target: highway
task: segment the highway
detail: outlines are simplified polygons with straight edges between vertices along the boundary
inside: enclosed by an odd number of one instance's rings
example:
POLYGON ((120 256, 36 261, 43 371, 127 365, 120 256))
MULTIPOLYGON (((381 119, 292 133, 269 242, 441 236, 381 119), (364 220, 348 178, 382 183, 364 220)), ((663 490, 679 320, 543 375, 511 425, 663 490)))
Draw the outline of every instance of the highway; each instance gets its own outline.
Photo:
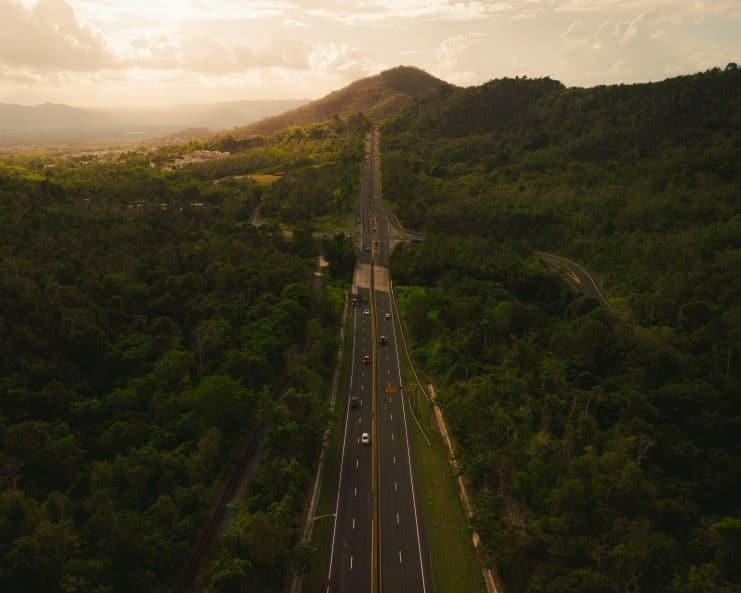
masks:
POLYGON ((353 310, 354 321, 350 386, 347 394, 348 402, 344 426, 337 496, 327 568, 326 593, 432 593, 430 567, 419 498, 414 479, 414 456, 407 428, 408 412, 400 388, 402 380, 388 277, 389 247, 389 218, 378 196, 378 131, 368 133, 359 196, 356 208, 356 250, 358 257, 354 281, 359 303, 353 310), (362 433, 369 433, 370 444, 362 444, 362 433), (351 396, 357 397, 358 407, 351 406, 351 396))

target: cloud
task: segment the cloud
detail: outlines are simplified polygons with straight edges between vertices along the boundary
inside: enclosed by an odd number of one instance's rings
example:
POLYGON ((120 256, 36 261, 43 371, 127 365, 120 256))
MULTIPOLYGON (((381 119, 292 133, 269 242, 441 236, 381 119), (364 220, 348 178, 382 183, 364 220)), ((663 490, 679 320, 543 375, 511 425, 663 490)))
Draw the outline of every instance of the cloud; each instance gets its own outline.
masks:
POLYGON ((14 85, 20 85, 25 86, 35 84, 40 82, 41 77, 33 75, 33 74, 20 70, 11 69, 0 64, 0 82, 5 84, 14 85))
POLYGON ((551 0, 550 4, 556 12, 591 12, 628 10, 632 11, 665 10, 678 22, 682 22, 686 20, 696 22, 697 18, 703 18, 713 16, 736 19, 741 17, 741 3, 736 0, 551 0))
POLYGON ((115 68, 123 66, 107 46, 103 37, 88 27, 80 25, 71 6, 64 0, 41 0, 31 8, 27 8, 22 4, 14 0, 0 0, 0 64, 18 68, 28 67, 38 71, 50 71, 58 69, 81 72, 95 71, 101 68, 115 68))
POLYGON ((327 74, 340 74, 344 80, 354 80, 363 76, 376 73, 386 68, 386 64, 377 60, 373 54, 347 44, 339 44, 332 43, 315 47, 309 56, 309 60, 312 71, 317 71, 327 74))
POLYGON ((265 47, 256 49, 244 44, 222 43, 206 36, 186 39, 180 46, 180 59, 177 67, 187 71, 210 73, 225 73, 240 72, 257 68, 277 67, 293 70, 307 70, 310 65, 308 57, 311 50, 309 45, 295 41, 276 41, 265 47))
POLYGON ((562 38, 573 44, 583 44, 586 40, 587 34, 584 21, 580 20, 572 21, 561 35, 562 38))
POLYGON ((487 18, 493 14, 509 11, 513 8, 511 4, 503 2, 493 2, 489 0, 387 0, 347 1, 327 0, 323 1, 311 0, 295 0, 296 5, 311 15, 340 21, 346 24, 359 25, 394 22, 413 20, 418 22, 431 21, 467 21, 487 18))
POLYGON ((621 22, 616 25, 614 33, 621 44, 625 43, 636 37, 639 31, 638 24, 645 18, 649 11, 642 13, 637 17, 627 22, 621 22))
POLYGON ((434 55, 437 68, 443 71, 448 71, 453 69, 458 63, 459 57, 468 49, 480 43, 482 38, 486 36, 482 33, 468 33, 444 39, 436 50, 434 55))
POLYGON ((458 72, 452 73, 447 76, 447 81, 458 86, 470 86, 481 82, 481 77, 478 73, 471 71, 462 71, 458 72))
POLYGON ((225 74, 245 72, 249 70, 264 68, 282 68, 290 70, 305 70, 310 67, 309 56, 312 50, 311 46, 302 42, 289 40, 276 40, 264 47, 256 48, 244 43, 227 43, 210 36, 191 36, 175 41, 165 36, 156 36, 151 38, 137 38, 131 41, 131 48, 134 53, 130 59, 130 64, 142 69, 161 70, 177 70, 207 74, 225 74))

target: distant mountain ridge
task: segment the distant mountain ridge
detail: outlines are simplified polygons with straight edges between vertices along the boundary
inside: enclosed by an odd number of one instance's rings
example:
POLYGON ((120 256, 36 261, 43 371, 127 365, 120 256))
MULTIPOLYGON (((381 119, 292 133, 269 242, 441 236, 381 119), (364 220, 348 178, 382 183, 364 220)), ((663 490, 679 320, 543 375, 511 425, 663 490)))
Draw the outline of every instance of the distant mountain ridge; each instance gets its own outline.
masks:
POLYGON ((447 88, 456 88, 448 83, 437 78, 418 68, 406 66, 399 66, 376 75, 358 80, 318 100, 298 108, 270 118, 245 126, 234 131, 235 135, 240 136, 256 134, 266 134, 283 128, 306 125, 330 119, 336 116, 343 117, 362 112, 373 118, 385 118, 403 109, 415 100, 447 88))
POLYGON ((185 104, 143 109, 85 109, 62 104, 46 103, 38 105, 0 104, 0 145, 100 140, 138 140, 157 137, 186 129, 205 128, 212 130, 223 130, 246 124, 296 108, 307 103, 306 99, 289 100, 250 100, 201 104, 185 104))
POLYGON ((116 121, 113 115, 101 111, 78 108, 62 104, 46 103, 39 105, 28 106, 16 104, 0 104, 0 132, 19 133, 61 130, 77 126, 96 127, 113 125, 116 121))

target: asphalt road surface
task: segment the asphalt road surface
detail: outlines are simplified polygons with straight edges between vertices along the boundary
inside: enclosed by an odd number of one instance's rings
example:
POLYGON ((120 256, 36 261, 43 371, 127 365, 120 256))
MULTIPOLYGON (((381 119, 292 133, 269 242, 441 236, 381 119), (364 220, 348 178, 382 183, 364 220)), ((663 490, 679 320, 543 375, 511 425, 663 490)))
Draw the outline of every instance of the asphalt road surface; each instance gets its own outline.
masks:
POLYGON ((560 256, 540 251, 535 251, 536 256, 542 260, 546 265, 561 275, 564 280, 577 292, 597 299, 601 305, 609 309, 610 305, 603 295, 596 283, 585 269, 575 262, 560 256))
MULTIPOLYGON (((326 583, 326 593, 432 593, 428 550, 422 522, 419 496, 415 489, 414 472, 414 456, 407 428, 407 409, 400 390, 401 378, 394 320, 385 318, 393 315, 388 283, 376 281, 373 295, 369 288, 358 288, 358 304, 354 309, 352 364, 349 392, 344 395, 348 400, 343 437, 339 480, 326 583), (369 444, 360 443, 363 432, 372 436, 369 444), (358 407, 352 407, 349 400, 353 395, 358 398, 358 407), (362 360, 367 355, 371 360, 367 363, 362 360)), ((389 218, 378 196, 378 132, 369 133, 356 213, 356 245, 359 263, 374 264, 374 274, 382 278, 389 259, 389 218)))

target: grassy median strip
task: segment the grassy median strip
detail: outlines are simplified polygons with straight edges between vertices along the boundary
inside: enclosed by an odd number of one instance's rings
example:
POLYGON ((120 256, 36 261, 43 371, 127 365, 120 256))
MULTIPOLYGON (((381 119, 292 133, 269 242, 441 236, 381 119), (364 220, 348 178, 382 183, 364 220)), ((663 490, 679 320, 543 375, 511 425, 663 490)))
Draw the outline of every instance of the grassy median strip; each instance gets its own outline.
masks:
POLYGON ((325 470, 316 515, 321 518, 316 520, 311 543, 310 567, 303 584, 303 593, 322 593, 327 576, 329 547, 331 542, 333 519, 331 515, 335 512, 341 452, 348 398, 352 353, 355 314, 356 308, 348 306, 348 316, 345 321, 345 331, 342 364, 334 413, 335 418, 327 451, 325 470))
MULTIPOLYGON (((424 395, 410 388, 406 394, 409 404, 431 442, 429 446, 416 422, 409 417, 408 426, 414 451, 415 474, 430 553, 430 561, 435 587, 435 593, 485 593, 486 589, 483 581, 482 570, 471 540, 472 535, 458 492, 456 478, 451 467, 447 450, 438 431, 431 407, 424 395)), ((415 382, 401 345, 400 355, 406 386, 412 386, 415 382)))

